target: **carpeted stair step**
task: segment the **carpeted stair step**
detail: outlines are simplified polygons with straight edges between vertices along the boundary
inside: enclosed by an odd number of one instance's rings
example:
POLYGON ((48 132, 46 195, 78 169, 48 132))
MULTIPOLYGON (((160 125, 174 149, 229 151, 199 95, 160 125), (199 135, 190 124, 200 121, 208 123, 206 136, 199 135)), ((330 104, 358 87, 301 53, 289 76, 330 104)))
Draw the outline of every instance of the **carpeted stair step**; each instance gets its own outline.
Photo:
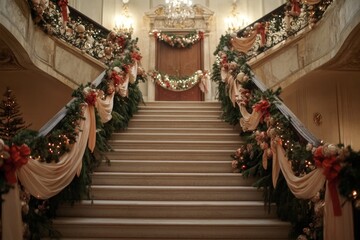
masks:
POLYGON ((181 150, 151 149, 114 149, 113 151, 105 154, 107 159, 111 161, 116 160, 164 160, 195 161, 227 161, 231 160, 231 156, 234 152, 234 150, 181 150))
POLYGON ((101 199, 106 200, 140 200, 163 201, 249 201, 253 200, 260 201, 263 199, 262 192, 253 187, 243 186, 134 186, 112 185, 94 185, 90 187, 92 199, 97 200, 101 199))
POLYGON ((136 219, 130 218, 63 218, 54 221, 54 223, 64 236, 101 238, 134 239, 132 238, 145 239, 149 238, 158 239, 168 238, 181 239, 272 239, 288 239, 287 232, 290 224, 270 219, 170 219, 153 219, 149 218, 145 219, 137 218, 136 219))
POLYGON ((179 141, 171 140, 173 141, 153 140, 129 140, 126 139, 122 140, 110 140, 109 143, 112 148, 117 149, 130 149, 128 148, 137 149, 164 149, 171 150, 169 149, 180 150, 186 149, 189 150, 198 150, 196 149, 205 150, 217 149, 228 150, 232 150, 236 149, 240 146, 241 142, 239 141, 188 141, 179 141))
POLYGON ((177 133, 161 132, 163 133, 155 132, 148 132, 144 133, 140 132, 124 132, 120 133, 112 134, 111 140, 120 140, 124 139, 129 140, 137 140, 142 139, 140 140, 163 141, 215 141, 213 142, 222 141, 234 141, 239 143, 239 134, 233 133, 188 133, 190 132, 184 133, 177 133))
POLYGON ((149 160, 112 160, 109 165, 105 163, 100 165, 97 169, 97 171, 109 171, 132 172, 138 172, 142 173, 146 172, 161 173, 216 173, 232 172, 231 161, 181 161, 149 160))
POLYGON ((250 219, 261 218, 274 218, 275 212, 274 206, 265 209, 263 201, 138 201, 116 200, 94 200, 92 201, 83 201, 75 203, 74 207, 67 205, 61 208, 57 215, 60 217, 85 217, 98 218, 102 217, 121 218, 161 218, 200 219, 242 219, 246 218, 250 219))
POLYGON ((252 184, 255 180, 252 178, 246 178, 239 176, 239 173, 196 173, 192 172, 188 173, 161 173, 157 172, 153 173, 125 172, 119 172, 111 168, 108 168, 108 172, 101 172, 97 171, 92 174, 92 185, 128 185, 165 186, 248 186, 252 184))

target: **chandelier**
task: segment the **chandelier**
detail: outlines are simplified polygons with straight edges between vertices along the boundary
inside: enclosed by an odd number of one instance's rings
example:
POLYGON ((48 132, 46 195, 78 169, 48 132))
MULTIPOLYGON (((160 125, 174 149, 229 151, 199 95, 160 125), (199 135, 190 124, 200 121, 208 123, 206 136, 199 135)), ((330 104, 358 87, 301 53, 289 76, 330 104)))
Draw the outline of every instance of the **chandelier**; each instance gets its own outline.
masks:
POLYGON ((192 1, 190 0, 165 0, 165 14, 167 18, 166 24, 169 26, 173 27, 180 26, 184 26, 184 22, 188 19, 191 19, 195 17, 195 13, 192 6, 192 1))

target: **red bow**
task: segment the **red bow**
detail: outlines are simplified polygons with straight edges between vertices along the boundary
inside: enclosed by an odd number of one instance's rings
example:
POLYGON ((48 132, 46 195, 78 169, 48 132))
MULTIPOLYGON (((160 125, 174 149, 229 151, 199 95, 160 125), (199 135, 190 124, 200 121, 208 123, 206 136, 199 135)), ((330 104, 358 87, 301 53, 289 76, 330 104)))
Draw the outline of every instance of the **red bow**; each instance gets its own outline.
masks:
POLYGON ((268 114, 268 110, 270 106, 270 103, 266 100, 262 100, 260 101, 253 106, 253 109, 254 107, 255 111, 260 112, 266 114, 268 114))
POLYGON ((333 205, 333 209, 335 217, 336 216, 341 216, 341 209, 340 202, 338 197, 337 188, 338 173, 340 172, 341 168, 341 167, 335 156, 325 157, 323 154, 323 147, 321 146, 315 150, 314 154, 315 166, 323 168, 323 173, 328 181, 329 190, 333 205))
POLYGON ((12 184, 16 183, 17 181, 16 174, 16 170, 27 163, 28 161, 28 156, 30 155, 31 151, 29 147, 25 144, 21 145, 22 146, 12 145, 10 148, 6 146, 5 151, 8 151, 10 156, 9 158, 5 159, 4 163, 2 167, 5 171, 5 177, 7 181, 8 182, 12 184))

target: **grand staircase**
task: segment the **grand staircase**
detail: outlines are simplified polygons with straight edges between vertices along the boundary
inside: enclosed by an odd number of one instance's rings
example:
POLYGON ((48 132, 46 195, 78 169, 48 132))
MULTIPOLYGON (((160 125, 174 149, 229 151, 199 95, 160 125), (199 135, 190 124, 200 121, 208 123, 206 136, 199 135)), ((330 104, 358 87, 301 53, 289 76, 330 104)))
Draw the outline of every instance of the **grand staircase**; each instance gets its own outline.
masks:
POLYGON ((144 106, 140 106, 140 111, 131 119, 128 130, 114 134, 110 142, 114 151, 107 154, 110 163, 103 163, 93 175, 93 184, 91 188, 92 200, 79 202, 73 206, 62 206, 58 211, 59 216, 54 221, 55 228, 60 231, 64 239, 237 239, 288 239, 289 224, 276 219, 273 208, 270 214, 264 207, 261 191, 251 187, 252 179, 245 179, 238 173, 232 173, 230 154, 234 152, 241 141, 237 130, 228 124, 219 119, 221 113, 219 103, 213 102, 149 102, 144 106))

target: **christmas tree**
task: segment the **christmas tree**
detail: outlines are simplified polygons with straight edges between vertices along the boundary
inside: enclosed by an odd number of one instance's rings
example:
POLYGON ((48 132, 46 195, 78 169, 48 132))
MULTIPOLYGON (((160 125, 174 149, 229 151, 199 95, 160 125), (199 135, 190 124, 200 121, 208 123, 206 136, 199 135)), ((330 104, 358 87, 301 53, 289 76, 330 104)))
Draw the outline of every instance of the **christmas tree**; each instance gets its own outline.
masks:
POLYGON ((13 137, 21 130, 30 127, 25 125, 25 122, 21 116, 20 109, 20 108, 12 91, 8 86, 7 89, 3 95, 4 97, 0 104, 0 138, 7 142, 13 137))

